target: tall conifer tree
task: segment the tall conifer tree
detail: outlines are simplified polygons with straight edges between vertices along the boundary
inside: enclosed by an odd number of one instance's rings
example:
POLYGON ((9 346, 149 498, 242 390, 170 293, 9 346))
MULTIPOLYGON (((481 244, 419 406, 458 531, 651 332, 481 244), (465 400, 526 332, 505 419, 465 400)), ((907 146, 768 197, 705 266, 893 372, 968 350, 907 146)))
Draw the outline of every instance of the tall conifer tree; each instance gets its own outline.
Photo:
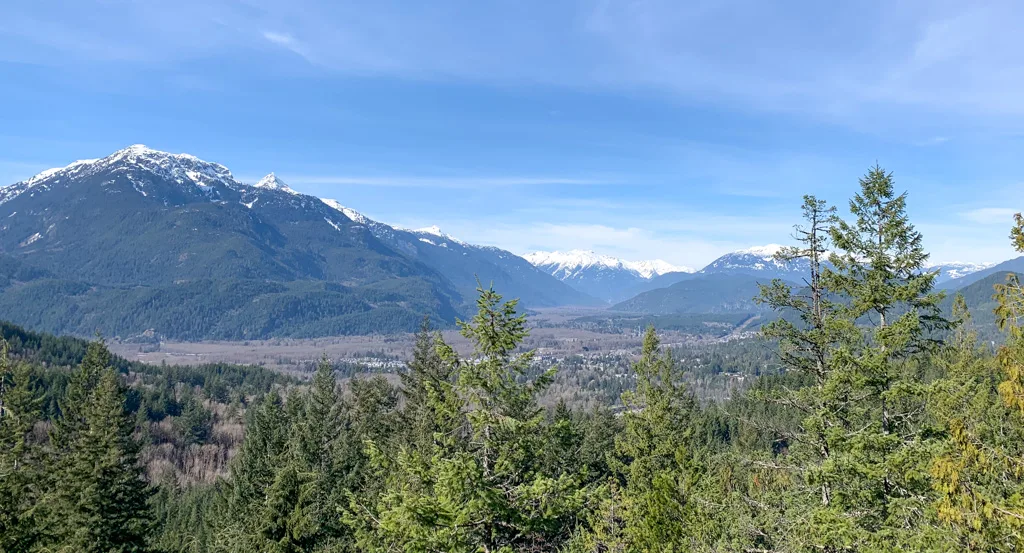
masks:
POLYGON ((133 437, 134 418, 125 411, 125 391, 119 382, 117 373, 110 363, 110 354, 102 343, 97 341, 90 345, 86 356, 71 382, 62 409, 63 419, 56 425, 57 465, 58 469, 52 525, 58 551, 124 553, 145 551, 151 519, 148 504, 150 490, 143 478, 143 470, 138 460, 139 445, 133 437))
POLYGON ((41 539, 43 515, 40 511, 40 504, 47 482, 41 444, 35 443, 31 434, 34 426, 39 421, 41 400, 35 388, 30 367, 24 363, 11 364, 8 358, 8 346, 0 337, 0 551, 26 551, 41 539))
POLYGON ((926 254, 922 246, 922 236, 909 221, 906 211, 906 194, 895 194, 892 175, 876 165, 860 181, 860 190, 850 201, 851 222, 840 220, 831 228, 830 237, 838 252, 830 256, 831 267, 822 272, 823 285, 842 299, 837 309, 842 337, 832 355, 830 374, 825 389, 830 396, 843 402, 835 424, 826 430, 830 454, 817 476, 831 485, 831 501, 816 515, 820 534, 811 542, 826 548, 868 549, 899 544, 912 545, 928 504, 931 489, 927 474, 927 444, 921 439, 924 397, 920 364, 910 358, 937 345, 936 334, 951 328, 938 307, 943 295, 932 292, 936 273, 925 271, 926 254))

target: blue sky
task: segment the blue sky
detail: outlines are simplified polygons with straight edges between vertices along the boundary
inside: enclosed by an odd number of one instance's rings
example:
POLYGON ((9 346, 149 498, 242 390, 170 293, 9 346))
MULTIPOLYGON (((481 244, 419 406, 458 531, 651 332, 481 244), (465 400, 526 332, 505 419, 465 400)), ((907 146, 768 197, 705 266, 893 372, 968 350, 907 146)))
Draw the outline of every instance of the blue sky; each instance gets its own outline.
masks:
POLYGON ((299 0, 60 1, 0 2, 0 185, 15 182, 48 167, 104 155, 134 142, 219 162, 250 183, 272 170, 298 191, 337 199, 381 221, 411 227, 437 224, 453 236, 522 253, 538 249, 585 248, 630 259, 659 258, 698 267, 731 249, 787 240, 803 193, 814 193, 844 208, 861 174, 876 161, 894 173, 935 261, 996 261, 1014 256, 1006 237, 1024 187, 1024 33, 1024 5, 1014 2, 940 2, 528 1, 339 2, 299 0))

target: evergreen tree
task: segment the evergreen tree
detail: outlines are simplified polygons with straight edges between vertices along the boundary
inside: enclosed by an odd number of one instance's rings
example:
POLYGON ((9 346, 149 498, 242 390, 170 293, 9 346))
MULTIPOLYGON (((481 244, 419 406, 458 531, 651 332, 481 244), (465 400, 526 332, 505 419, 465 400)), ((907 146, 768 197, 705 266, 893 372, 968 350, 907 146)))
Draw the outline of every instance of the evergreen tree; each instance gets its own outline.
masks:
POLYGON ((808 386, 759 388, 752 393, 757 400, 781 406, 797 414, 800 422, 794 426, 787 418, 765 417, 754 423, 776 437, 771 454, 760 460, 761 464, 781 473, 772 476, 786 478, 803 475, 784 492, 749 503, 764 506, 761 512, 750 512, 755 527, 750 534, 758 536, 758 546, 763 547, 784 541, 795 545, 815 534, 806 513, 830 508, 833 494, 833 475, 822 467, 831 460, 835 430, 842 426, 847 401, 846 388, 839 384, 833 369, 833 357, 849 326, 834 301, 835 291, 828 288, 823 275, 829 250, 829 233, 838 222, 834 208, 818 198, 807 195, 802 206, 804 225, 796 225, 794 237, 800 245, 783 248, 775 257, 784 262, 805 260, 809 269, 801 288, 795 290, 786 282, 776 279, 769 285, 762 285, 758 301, 778 311, 781 316, 762 327, 764 338, 778 341, 778 356, 783 368, 812 384, 808 386))
MULTIPOLYGON (((969 330, 969 313, 961 295, 954 302, 954 317, 963 322, 939 360, 948 368, 948 377, 936 383, 931 410, 943 426, 948 438, 932 464, 933 487, 940 493, 936 504, 938 521, 952 534, 947 539, 951 549, 973 551, 1020 551, 1024 548, 1024 394, 1024 332, 1019 322, 1024 313, 1024 293, 1015 274, 1009 276, 1005 284, 996 286, 997 316, 1000 328, 1009 334, 994 361, 978 353, 975 334, 969 330)), ((1024 219, 1018 214, 1010 238, 1018 251, 1024 252, 1024 219)))
POLYGON ((434 411, 431 396, 443 393, 442 387, 449 387, 452 382, 453 364, 443 358, 441 352, 442 348, 440 335, 430 331, 429 319, 425 318, 416 339, 412 359, 408 365, 408 370, 401 374, 401 391, 405 401, 402 414, 402 423, 407 434, 406 440, 410 446, 422 449, 429 448, 434 440, 434 434, 438 429, 438 413, 434 411))
POLYGON ((34 442, 31 432, 40 417, 41 399, 36 391, 30 366, 24 363, 10 365, 7 343, 0 338, 0 551, 26 551, 40 539, 42 515, 38 511, 42 494, 47 485, 40 444, 34 442))
POLYGON ((138 460, 139 445, 133 437, 134 419, 125 410, 125 391, 119 383, 117 373, 110 364, 110 354, 101 342, 94 342, 71 382, 62 411, 65 417, 56 427, 57 465, 59 470, 55 493, 54 516, 51 522, 57 551, 94 552, 145 552, 151 517, 147 503, 150 493, 138 460))
POLYGON ((300 542, 308 549, 328 547, 342 538, 343 530, 340 525, 339 513, 343 502, 346 483, 343 478, 343 466, 339 466, 342 441, 347 435, 343 419, 343 409, 338 392, 333 367, 325 355, 319 363, 310 389, 304 398, 305 408, 293 436, 297 442, 293 447, 297 462, 295 474, 278 481, 283 485, 293 479, 301 482, 296 494, 296 514, 302 514, 294 533, 301 537, 300 542))
POLYGON ((224 488, 218 485, 181 486, 171 475, 158 482, 157 491, 151 499, 156 524, 151 541, 153 550, 168 553, 204 553, 209 550, 211 519, 220 518, 224 514, 211 509, 216 503, 217 496, 224 488))
POLYGON ((59 402, 59 416, 53 427, 51 438, 55 448, 59 451, 68 449, 87 427, 86 410, 99 385, 104 370, 112 366, 112 361, 110 353, 102 342, 97 341, 90 345, 77 369, 73 373, 63 396, 59 402))
POLYGON ((192 445, 205 443, 209 438, 212 432, 213 422, 213 415, 192 392, 188 392, 181 402, 182 407, 180 415, 174 419, 174 424, 183 445, 192 445))
MULTIPOLYGON (((505 302, 492 289, 480 290, 477 316, 461 325, 463 335, 474 344, 474 357, 458 362, 455 395, 447 395, 445 386, 428 396, 431 408, 443 421, 462 420, 451 432, 437 432, 429 451, 402 449, 393 464, 388 464, 388 485, 375 506, 354 502, 347 519, 357 527, 370 522, 357 530, 359 549, 381 551, 472 551, 501 552, 550 550, 568 538, 581 500, 574 492, 577 487, 571 476, 554 477, 544 472, 537 450, 543 441, 543 413, 535 402, 535 394, 551 381, 551 371, 521 384, 534 354, 515 352, 526 335, 525 316, 517 314, 515 301, 505 302)), ((373 460, 386 465, 385 451, 371 441, 373 460)), ((438 346, 442 359, 453 361, 455 353, 445 346, 438 346)))
POLYGON ((267 492, 275 482, 279 468, 288 465, 290 422, 287 417, 284 405, 279 394, 275 392, 268 392, 248 413, 246 438, 239 453, 232 462, 230 482, 226 483, 222 500, 213 508, 211 552, 238 553, 267 550, 270 546, 267 541, 276 541, 281 538, 275 533, 281 525, 266 514, 271 507, 267 492))
POLYGON ((651 551, 688 551, 697 543, 710 541, 711 521, 694 499, 704 471, 693 435, 695 414, 698 408, 692 396, 682 383, 679 369, 669 352, 662 353, 659 339, 653 327, 649 327, 644 336, 640 360, 632 366, 636 377, 636 390, 623 394, 625 426, 615 441, 615 468, 621 473, 625 488, 612 487, 609 496, 614 499, 603 507, 614 512, 599 514, 596 534, 582 537, 588 550, 617 549, 651 551), (614 520, 622 526, 616 529, 603 523, 614 520), (609 542, 598 542, 596 536, 604 534, 609 542))
POLYGON ((843 303, 836 309, 841 340, 833 350, 824 389, 830 401, 839 401, 842 409, 836 412, 837 421, 825 430, 830 456, 812 476, 829 484, 831 498, 812 518, 818 531, 808 543, 809 548, 842 549, 864 549, 918 545, 916 529, 921 523, 932 493, 928 476, 928 443, 922 438, 924 403, 921 366, 912 356, 935 348, 937 334, 951 327, 940 311, 941 294, 931 293, 936 273, 923 270, 928 256, 922 248, 922 238, 906 216, 906 194, 895 195, 893 176, 876 165, 860 181, 860 190, 849 203, 854 222, 838 221, 830 230, 830 239, 839 251, 829 257, 833 268, 824 268, 821 279, 825 289, 841 296, 843 303))
POLYGON ((605 481, 612 473, 608 454, 614 450, 615 439, 622 430, 622 418, 617 416, 610 408, 598 406, 584 416, 579 424, 581 434, 579 447, 575 455, 582 474, 591 482, 605 481))
MULTIPOLYGON (((831 325, 833 306, 822 280, 823 267, 828 251, 828 232, 836 221, 835 209, 813 196, 805 196, 802 208, 806 226, 796 225, 795 238, 802 244, 781 249, 775 257, 784 262, 807 260, 809 271, 803 289, 795 292, 789 284, 776 278, 770 285, 762 285, 759 300, 786 316, 771 322, 761 329, 766 338, 780 340, 779 357, 785 367, 813 376, 819 393, 828 375, 829 355, 837 340, 836 331, 831 325)), ((826 488, 823 492, 823 501, 828 502, 826 488)))
POLYGON ((551 411, 546 426, 547 439, 541 449, 542 458, 541 463, 555 475, 574 475, 583 480, 588 480, 593 477, 586 472, 590 468, 583 464, 580 455, 583 437, 581 425, 564 400, 560 400, 551 411))

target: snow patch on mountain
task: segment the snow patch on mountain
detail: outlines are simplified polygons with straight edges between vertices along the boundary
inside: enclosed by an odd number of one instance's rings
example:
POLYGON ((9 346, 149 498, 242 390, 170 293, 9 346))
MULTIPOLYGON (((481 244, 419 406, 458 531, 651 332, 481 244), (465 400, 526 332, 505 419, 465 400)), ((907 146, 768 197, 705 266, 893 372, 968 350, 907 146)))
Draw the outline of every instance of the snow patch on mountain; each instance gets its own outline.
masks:
POLYGON ((323 219, 332 227, 336 230, 340 232, 342 232, 342 228, 336 223, 330 219, 326 217, 323 219))
POLYGON ((340 204, 337 200, 331 199, 321 199, 321 201, 330 207, 340 212, 354 222, 365 225, 371 222, 369 219, 357 211, 340 204))
POLYGON ((463 245, 466 243, 443 232, 437 225, 418 229, 410 231, 416 234, 433 236, 454 242, 463 245))

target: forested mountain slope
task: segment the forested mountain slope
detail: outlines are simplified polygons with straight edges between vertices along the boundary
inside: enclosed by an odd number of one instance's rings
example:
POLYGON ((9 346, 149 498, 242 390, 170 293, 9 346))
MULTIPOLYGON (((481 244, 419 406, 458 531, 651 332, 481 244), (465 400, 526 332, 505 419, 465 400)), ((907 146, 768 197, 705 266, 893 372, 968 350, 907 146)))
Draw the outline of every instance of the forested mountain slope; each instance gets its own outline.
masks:
POLYGON ((758 283, 768 284, 770 279, 741 274, 729 274, 707 275, 699 274, 666 287, 644 292, 630 299, 612 306, 611 310, 660 315, 684 313, 753 313, 765 310, 754 302, 759 290, 758 283))
POLYGON ((475 292, 476 280, 505 285, 520 294, 526 306, 587 302, 587 298, 508 252, 449 241, 437 243, 437 236, 405 231, 379 232, 383 226, 313 197, 297 193, 272 174, 252 186, 238 182, 226 167, 185 154, 169 154, 134 145, 101 159, 78 161, 0 190, 0 316, 41 330, 86 335, 99 331, 112 336, 130 336, 152 329, 159 335, 181 339, 244 339, 283 336, 384 333, 414 330, 425 315, 441 326, 451 324, 475 292))

